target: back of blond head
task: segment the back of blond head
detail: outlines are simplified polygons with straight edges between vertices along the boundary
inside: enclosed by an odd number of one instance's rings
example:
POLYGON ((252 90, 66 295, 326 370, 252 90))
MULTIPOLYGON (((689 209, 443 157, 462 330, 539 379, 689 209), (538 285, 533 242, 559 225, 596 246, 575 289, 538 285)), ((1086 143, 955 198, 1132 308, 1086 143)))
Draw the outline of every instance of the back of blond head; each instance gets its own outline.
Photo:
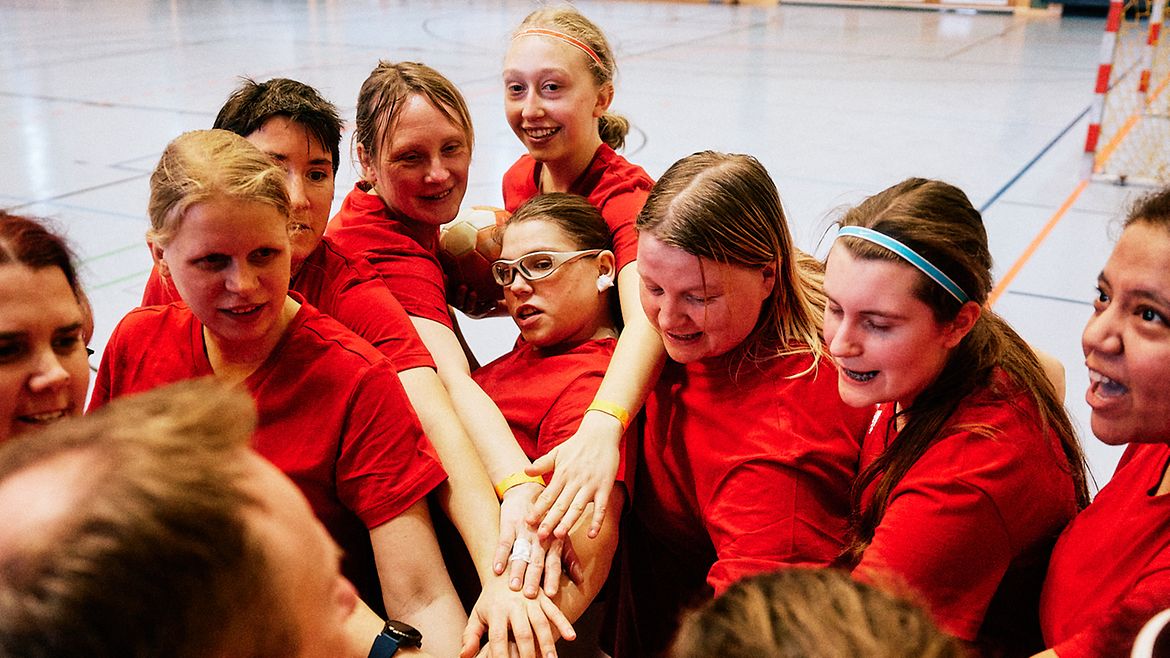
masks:
POLYGON ((818 360, 823 352, 821 333, 824 303, 822 269, 819 262, 795 248, 776 186, 761 163, 751 156, 704 151, 687 156, 670 167, 654 186, 638 218, 638 232, 651 235, 666 244, 702 258, 751 268, 776 267, 776 280, 755 327, 739 349, 744 356, 757 361, 791 353, 810 353, 818 360))
POLYGON ((284 172, 273 160, 242 137, 226 130, 213 129, 188 132, 173 140, 164 151, 150 179, 150 197, 148 207, 151 224, 146 236, 150 242, 165 246, 177 231, 186 212, 192 205, 212 199, 222 198, 263 203, 275 207, 282 215, 289 216, 290 204, 284 172))
MULTIPOLYGON (((579 53, 591 72, 598 87, 614 83, 617 68, 613 50, 601 29, 570 4, 539 8, 528 15, 516 29, 515 34, 529 28, 544 28, 561 32, 587 45, 598 57, 600 64, 583 53, 579 53)), ((630 128, 629 120, 608 110, 599 120, 598 126, 601 140, 615 150, 623 148, 630 128)))
POLYGON ((736 583, 722 595, 685 617, 670 655, 675 658, 849 658, 860 656, 871 658, 962 658, 968 654, 959 641, 941 632, 923 609, 871 586, 853 581, 847 573, 837 570, 796 568, 747 578, 736 583))
MULTIPOLYGON (((255 658, 295 654, 288 620, 274 599, 265 549, 248 524, 248 515, 261 504, 245 489, 245 449, 258 419, 247 393, 210 380, 185 382, 116 401, 92 414, 62 422, 40 433, 25 435, 0 446, 0 487, 19 475, 45 468, 44 478, 54 476, 50 466, 66 459, 82 460, 84 473, 63 483, 73 500, 56 517, 32 521, 33 530, 7 545, 0 559, 0 656, 174 656, 186 658, 215 655, 255 658)), ((10 521, 20 515, 19 509, 2 511, 10 521)))

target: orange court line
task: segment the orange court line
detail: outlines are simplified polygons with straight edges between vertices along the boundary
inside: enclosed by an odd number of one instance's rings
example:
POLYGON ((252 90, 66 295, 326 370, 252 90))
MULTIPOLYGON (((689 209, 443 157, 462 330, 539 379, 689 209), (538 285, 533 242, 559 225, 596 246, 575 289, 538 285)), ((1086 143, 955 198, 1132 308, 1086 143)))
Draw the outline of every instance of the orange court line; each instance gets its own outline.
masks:
MULTIPOLYGON (((1018 259, 994 287, 987 301, 987 308, 992 307, 1040 246, 1090 183, 1091 178, 1085 178, 1077 186, 1039 232, 1018 259)), ((1094 169, 1105 164, 1120 142, 1141 119, 1142 115, 1139 111, 1128 117, 1124 125, 1105 147, 1100 150, 1095 158, 1094 169)), ((1165 90, 1170 80, 1170 73, 1160 81, 1153 93, 1149 95, 1145 102, 1145 107, 1151 105, 1165 90)))
POLYGON ((995 286, 988 299, 987 306, 992 307, 1003 293, 1011 282, 1019 273, 1025 265, 1086 188, 1091 180, 1086 178, 1082 180, 1040 231, 1008 271, 995 286))

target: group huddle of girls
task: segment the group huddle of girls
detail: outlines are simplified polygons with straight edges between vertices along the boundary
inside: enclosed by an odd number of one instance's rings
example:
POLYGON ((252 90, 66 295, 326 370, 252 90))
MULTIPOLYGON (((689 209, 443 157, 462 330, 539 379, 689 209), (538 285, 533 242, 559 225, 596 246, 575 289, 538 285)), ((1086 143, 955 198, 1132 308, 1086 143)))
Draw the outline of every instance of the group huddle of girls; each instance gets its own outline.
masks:
MULTIPOLYGON (((985 655, 1031 655, 1048 647, 1062 658, 1123 653, 1143 622, 1170 602, 1170 388, 1163 385, 1170 342, 1170 192, 1156 193, 1135 208, 1100 280, 1096 310, 1084 334, 1093 434, 1111 444, 1132 443, 1113 478, 1090 507, 1084 459, 1060 395, 1031 348, 986 305, 992 285, 987 237, 979 214, 961 190, 936 180, 907 179, 847 211, 824 264, 795 248, 775 185, 756 158, 707 151, 681 158, 656 181, 617 153, 629 125, 611 113, 615 59, 601 31, 573 8, 546 8, 529 15, 513 34, 503 68, 506 119, 528 151, 505 175, 501 258, 491 268, 521 334, 513 351, 478 369, 461 346, 437 254, 438 227, 454 218, 463 201, 473 144, 472 120, 459 90, 435 70, 418 63, 379 63, 359 91, 354 140, 362 177, 330 220, 341 133, 337 110, 309 87, 286 79, 246 83, 226 103, 212 130, 185 133, 167 146, 151 178, 149 244, 156 265, 140 307, 121 320, 103 353, 90 408, 171 382, 209 375, 247 388, 260 411, 254 446, 295 481, 344 553, 344 570, 367 605, 354 613, 355 648, 384 614, 419 628, 431 655, 536 656, 600 645, 617 658, 667 653, 683 613, 751 575, 791 566, 834 568, 923 605, 941 628, 985 655), (601 637, 579 637, 572 624, 586 616, 601 637)), ((10 392, 0 439, 81 411, 88 381, 85 346, 93 323, 61 242, 27 219, 5 214, 0 235, 0 376, 10 392)))

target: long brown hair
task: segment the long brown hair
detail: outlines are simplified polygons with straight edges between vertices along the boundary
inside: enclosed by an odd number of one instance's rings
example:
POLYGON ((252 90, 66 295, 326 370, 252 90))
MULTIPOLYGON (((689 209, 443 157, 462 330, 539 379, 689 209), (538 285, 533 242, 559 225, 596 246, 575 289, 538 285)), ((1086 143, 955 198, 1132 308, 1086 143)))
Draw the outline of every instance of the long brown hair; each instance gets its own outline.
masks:
MULTIPOLYGON (((1003 319, 985 307, 971 330, 950 353, 939 376, 909 406, 896 414, 906 422, 895 441, 857 477, 852 491, 853 507, 850 542, 845 557, 855 564, 869 544, 885 513, 892 489, 943 432, 961 401, 979 388, 991 385, 994 369, 1002 369, 1039 409, 1040 431, 1056 433, 1075 486, 1079 507, 1089 504, 1085 459, 1071 422, 1056 391, 1030 347, 1003 319), (862 507, 863 492, 876 481, 872 504, 862 507)), ((947 274, 974 302, 984 306, 992 288, 992 261, 981 216, 961 190, 941 181, 911 178, 871 197, 845 213, 839 224, 870 228, 904 243, 947 274)), ((963 305, 939 285, 921 274, 914 295, 931 308, 938 323, 954 320, 963 305)), ((901 257, 887 249, 855 237, 843 237, 838 240, 855 258, 901 262, 901 257)), ((989 428, 973 428, 987 433, 989 428)))
POLYGON ((752 156, 704 151, 687 156, 670 167, 654 186, 638 218, 638 230, 695 256, 750 268, 776 267, 776 282, 763 305, 755 328, 737 349, 741 356, 757 361, 797 353, 811 353, 814 367, 824 352, 821 334, 824 304, 821 269, 815 260, 795 248, 777 190, 763 165, 752 156))

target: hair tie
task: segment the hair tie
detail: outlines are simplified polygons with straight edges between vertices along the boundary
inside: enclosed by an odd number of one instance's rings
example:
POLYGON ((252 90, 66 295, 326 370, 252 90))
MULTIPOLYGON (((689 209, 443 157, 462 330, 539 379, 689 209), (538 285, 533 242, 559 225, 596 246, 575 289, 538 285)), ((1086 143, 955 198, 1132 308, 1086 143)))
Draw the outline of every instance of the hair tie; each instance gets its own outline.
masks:
POLYGON ((518 32, 514 35, 513 40, 525 36, 533 35, 550 37, 558 39, 575 47, 583 52, 588 56, 604 71, 609 71, 596 52, 584 42, 565 33, 544 28, 528 28, 518 32))
POLYGON ((969 302, 969 297, 949 276, 911 248, 903 243, 887 235, 872 229, 858 226, 846 226, 839 229, 837 237, 849 236, 861 239, 883 247, 891 251, 915 267, 943 288, 962 304, 969 302))

